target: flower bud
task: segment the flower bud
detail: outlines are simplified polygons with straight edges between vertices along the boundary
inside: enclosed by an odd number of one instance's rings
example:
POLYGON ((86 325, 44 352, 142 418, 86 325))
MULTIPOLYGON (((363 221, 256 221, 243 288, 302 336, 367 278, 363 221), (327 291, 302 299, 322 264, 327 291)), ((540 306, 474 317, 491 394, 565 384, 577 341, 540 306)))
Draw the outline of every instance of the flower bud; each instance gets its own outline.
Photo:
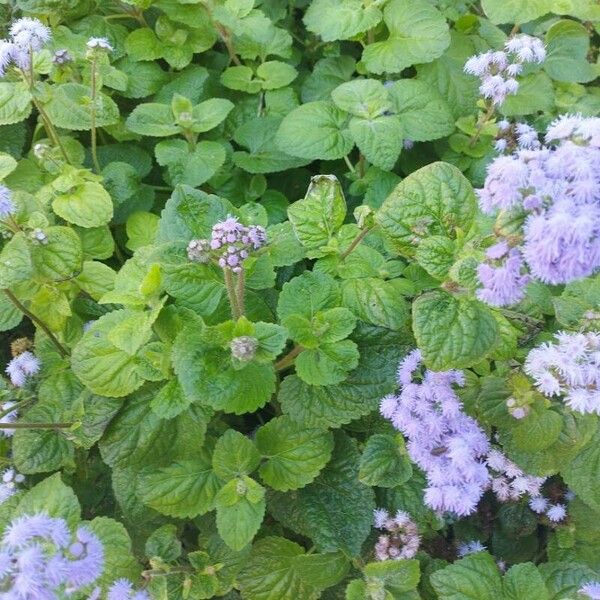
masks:
POLYGON ((235 359, 245 362, 252 360, 255 356, 258 345, 258 341, 255 337, 247 336, 241 336, 233 339, 230 344, 230 347, 232 355, 235 359))

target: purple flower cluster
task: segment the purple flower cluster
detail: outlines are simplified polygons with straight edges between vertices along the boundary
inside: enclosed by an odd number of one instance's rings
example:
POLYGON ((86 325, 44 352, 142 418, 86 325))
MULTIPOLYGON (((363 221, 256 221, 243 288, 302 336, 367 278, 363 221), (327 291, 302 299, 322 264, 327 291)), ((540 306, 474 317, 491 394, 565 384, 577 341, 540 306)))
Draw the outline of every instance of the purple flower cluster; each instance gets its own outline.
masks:
POLYGON ((413 381, 422 361, 420 350, 414 350, 401 362, 398 371, 398 382, 401 387, 400 394, 387 396, 381 402, 380 411, 383 416, 391 420, 392 424, 408 438, 407 448, 410 458, 426 473, 428 485, 425 491, 425 503, 434 510, 441 512, 452 512, 460 516, 472 514, 490 480, 484 459, 489 447, 488 439, 477 422, 463 412, 461 403, 452 386, 465 384, 464 376, 461 371, 434 372, 426 369, 420 382, 413 381))
POLYGON ((0 77, 3 77, 9 65, 13 63, 20 69, 25 70, 30 67, 31 52, 39 51, 50 39, 51 35, 50 29, 41 23, 38 19, 27 17, 22 17, 14 22, 11 26, 9 32, 9 39, 0 40, 0 77))
POLYGON ((19 600, 51 600, 71 594, 93 583, 101 575, 104 565, 104 549, 96 535, 84 527, 79 527, 73 535, 64 519, 50 517, 44 514, 17 517, 8 526, 0 544, 0 588, 4 591, 3 597, 19 600))
POLYGON ((558 332, 556 336, 556 343, 544 343, 530 351, 525 362, 524 371, 533 378, 536 388, 547 397, 562 396, 566 405, 575 412, 600 414, 600 334, 592 332, 582 333, 558 332))
POLYGON ((374 524, 377 529, 384 530, 386 533, 380 536, 375 546, 375 555, 378 560, 396 560, 411 559, 416 555, 421 541, 416 524, 412 520, 409 514, 403 511, 398 511, 392 518, 386 509, 376 509, 374 512, 374 524))
POLYGON ((498 51, 489 51, 473 56, 465 63, 464 71, 481 79, 479 90, 483 97, 491 100, 494 105, 501 105, 507 96, 515 94, 520 86, 516 77, 522 72, 524 63, 542 63, 547 55, 542 41, 537 38, 522 34, 513 37, 506 42, 504 50, 498 51))
POLYGON ((150 600, 148 593, 142 590, 137 591, 133 589, 133 584, 128 580, 123 578, 114 582, 110 588, 107 595, 107 600, 150 600))
POLYGON ((213 226, 210 240, 202 239, 191 240, 188 245, 188 256, 190 260, 202 263, 209 263, 213 257, 222 269, 229 268, 236 273, 241 272, 243 261, 254 251, 258 250, 266 244, 266 233, 264 228, 257 225, 245 226, 235 217, 229 217, 213 226))
POLYGON ((29 377, 34 375, 39 372, 40 366, 39 359, 29 351, 25 351, 13 358, 8 364, 6 368, 6 372, 9 376, 12 384, 17 387, 22 387, 26 382, 29 377))
POLYGON ((483 287, 479 293, 480 298, 490 304, 500 306, 512 304, 522 298, 527 281, 526 272, 533 278, 548 284, 562 284, 591 275, 600 268, 600 118, 584 118, 576 116, 563 116, 556 120, 547 131, 545 145, 535 143, 531 127, 521 127, 518 139, 519 148, 509 155, 498 156, 489 166, 484 186, 478 193, 482 211, 489 215, 499 210, 524 218, 522 233, 510 241, 502 240, 489 250, 499 256, 488 256, 478 274, 483 287))
POLYGON ((14 213, 16 209, 15 205, 12 199, 12 195, 10 189, 0 183, 0 218, 5 218, 14 213))

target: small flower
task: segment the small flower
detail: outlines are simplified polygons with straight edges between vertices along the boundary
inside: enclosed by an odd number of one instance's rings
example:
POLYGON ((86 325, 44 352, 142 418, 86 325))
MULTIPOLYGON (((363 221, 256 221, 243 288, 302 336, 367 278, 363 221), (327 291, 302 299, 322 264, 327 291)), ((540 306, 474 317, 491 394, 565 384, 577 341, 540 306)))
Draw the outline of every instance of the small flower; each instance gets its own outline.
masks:
POLYGON ((57 65, 62 65, 67 64, 73 61, 73 59, 71 55, 67 49, 59 49, 54 53, 53 58, 53 63, 57 65))
POLYGON ((532 511, 538 514, 544 514, 548 508, 549 504, 548 500, 542 496, 538 496, 531 499, 529 503, 529 507, 530 507, 532 511))
POLYGON ((34 243, 41 245, 47 245, 49 242, 48 238, 46 234, 43 230, 39 228, 35 228, 30 234, 30 236, 34 243))
POLYGON ((600 581, 591 581, 586 583, 579 588, 578 593, 582 594, 586 596, 592 600, 600 600, 600 581))
POLYGON ((546 512, 546 515, 550 521, 554 522, 554 523, 562 521, 566 517, 567 513, 565 505, 561 504, 548 505, 549 506, 546 512))
POLYGON ((5 218, 15 213, 16 209, 15 205, 12 199, 12 195, 10 189, 0 183, 0 218, 5 218))
POLYGON ((102 50, 108 52, 112 52, 113 48, 109 41, 105 38, 101 37, 93 37, 88 40, 87 45, 88 49, 93 50, 102 50))
POLYGON ((6 372, 9 376, 13 385, 17 387, 22 387, 30 376, 36 375, 40 368, 40 364, 39 359, 29 351, 25 351, 11 360, 6 367, 6 372))
POLYGON ((43 24, 38 19, 27 17, 22 17, 12 24, 9 31, 12 42, 21 48, 28 49, 30 48, 35 51, 39 50, 50 40, 51 34, 50 29, 43 24))
POLYGON ((463 558, 467 555, 487 550, 486 546, 477 540, 472 540, 465 543, 459 543, 457 550, 459 557, 463 558))
POLYGON ((187 249, 188 259, 194 262, 207 263, 210 261, 210 246, 208 240, 198 239, 192 239, 188 244, 187 249))
POLYGON ((142 590, 138 591, 133 591, 133 585, 128 579, 119 579, 113 583, 108 592, 107 596, 107 600, 150 600, 148 593, 142 590))
POLYGON ((394 517, 390 517, 389 513, 384 509, 376 509, 374 512, 374 520, 376 528, 384 530, 386 533, 380 536, 375 546, 375 555, 378 560, 400 560, 413 558, 416 554, 420 545, 421 539, 416 525, 411 518, 409 514, 404 511, 398 511, 394 517))
POLYGON ((235 359, 245 362, 252 360, 255 356, 258 345, 258 341, 255 337, 247 336, 241 336, 233 339, 230 344, 230 347, 232 355, 235 359))

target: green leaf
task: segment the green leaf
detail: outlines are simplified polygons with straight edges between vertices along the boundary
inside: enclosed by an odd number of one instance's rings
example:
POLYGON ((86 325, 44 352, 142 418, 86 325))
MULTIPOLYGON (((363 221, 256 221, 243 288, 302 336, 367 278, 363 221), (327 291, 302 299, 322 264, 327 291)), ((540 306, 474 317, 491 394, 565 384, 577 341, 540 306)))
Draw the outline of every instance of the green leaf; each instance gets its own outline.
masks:
POLYGON ((389 38, 369 45, 364 49, 362 59, 368 71, 379 74, 387 72, 392 73, 397 73, 414 64, 430 62, 440 56, 450 43, 450 37, 446 20, 440 12, 428 3, 424 3, 419 0, 392 0, 384 9, 383 18, 389 32, 389 38))
POLYGON ((285 416, 281 416, 273 419, 259 429, 256 435, 256 446, 263 457, 267 459, 260 467, 259 473, 263 481, 272 488, 281 491, 286 491, 303 487, 310 483, 314 479, 329 460, 333 449, 333 437, 330 432, 314 429, 307 429, 298 425, 285 416))
POLYGON ((520 0, 482 0, 482 7, 491 22, 495 24, 512 23, 520 25, 538 18, 551 11, 554 4, 554 0, 529 0, 525 3, 520 0))
POLYGON ((431 575, 431 582, 440 599, 441 600, 497 600, 503 597, 502 590, 502 583, 498 569, 492 556, 486 552, 480 552, 470 555, 442 569, 435 572, 431 575))
POLYGON ((176 416, 187 409, 191 403, 191 399, 185 396, 181 387, 176 379, 172 379, 165 384, 152 400, 151 405, 153 412, 161 418, 168 419, 172 418, 176 416))
POLYGON ((392 170, 402 150, 403 138, 403 128, 401 123, 395 115, 384 115, 369 119, 354 118, 350 121, 349 128, 355 143, 366 159, 375 166, 385 170, 392 170))
POLYGON ((404 440, 401 435, 376 434, 371 436, 368 440, 360 460, 359 480, 368 485, 382 487, 395 487, 407 481, 412 476, 412 467, 405 448, 404 440))
POLYGON ((252 441, 241 433, 230 428, 220 437, 216 444, 213 454, 212 463, 215 474, 224 481, 228 481, 235 478, 252 473, 258 466, 260 462, 260 456, 259 452, 252 441))
POLYGON ((224 120, 234 107, 233 103, 229 100, 218 98, 211 98, 208 100, 204 101, 193 107, 192 112, 193 124, 191 128, 195 133, 206 132, 214 128, 224 120))
POLYGON ((429 368, 436 371, 441 371, 454 368, 466 368, 480 362, 493 347, 498 340, 498 325, 491 310, 485 305, 475 299, 463 298, 459 299, 443 291, 434 291, 419 297, 413 304, 413 329, 417 344, 423 354, 424 361, 429 368))
POLYGON ((542 564, 538 567, 546 585, 547 590, 550 591, 550 600, 562 600, 576 595, 579 588, 586 583, 597 580, 597 575, 594 571, 583 565, 563 562, 550 562, 542 564))
POLYGON ((600 436, 596 432, 595 438, 582 449, 561 473, 565 481, 577 496, 581 499, 594 510, 600 511, 600 489, 597 483, 600 476, 600 436))
POLYGON ((289 317, 297 315, 303 316, 310 320, 314 318, 318 311, 335 307, 340 302, 340 291, 337 282, 330 276, 322 273, 306 271, 301 275, 284 284, 280 293, 277 310, 280 319, 283 324, 289 317))
POLYGON ((238 578, 240 589, 244 598, 250 600, 316 600, 320 597, 321 591, 335 584, 344 577, 348 569, 348 562, 341 553, 315 554, 306 555, 301 546, 287 539, 279 537, 266 537, 254 544, 250 557, 245 564, 238 578))
POLYGON ((182 549, 182 545, 177 536, 177 526, 171 524, 167 524, 156 529, 147 540, 145 546, 145 554, 149 557, 159 557, 168 562, 174 561, 181 555, 182 549))
POLYGON ((44 231, 47 237, 47 243, 31 246, 31 257, 34 269, 34 277, 41 281, 65 281, 71 279, 81 271, 83 254, 79 236, 71 228, 59 226, 51 226, 44 231))
POLYGON ((222 484, 218 477, 213 473, 209 452, 203 451, 201 455, 189 460, 182 460, 165 467, 144 469, 137 478, 135 490, 136 494, 143 503, 163 514, 178 518, 193 518, 199 515, 204 514, 214 508, 216 495, 222 484))
POLYGON ((318 175, 311 178, 311 182, 304 198, 292 204, 288 209, 288 217, 294 229, 296 235, 308 252, 309 259, 325 255, 321 247, 327 245, 341 226, 346 214, 346 203, 340 183, 334 175, 318 175))
MULTIPOLYGON (((45 108, 50 119, 56 127, 72 130, 88 130, 92 128, 92 100, 90 96, 91 91, 89 87, 76 83, 65 83, 53 87, 50 99, 45 108)), ((109 96, 97 91, 95 106, 95 127, 102 127, 115 124, 119 119, 119 111, 115 102, 109 96)))
POLYGON ((43 512, 52 517, 65 519, 71 527, 79 522, 81 509, 77 497, 71 488, 63 483, 60 473, 55 473, 38 483, 23 495, 15 511, 14 516, 30 515, 43 512))
POLYGON ((247 92, 252 94, 257 93, 261 90, 262 86, 260 81, 253 79, 254 72, 250 67, 244 66, 233 66, 225 69, 221 75, 221 83, 226 87, 230 89, 247 92))
POLYGON ((2 293, 0 296, 0 331, 8 331, 18 326, 23 318, 23 313, 10 301, 6 295, 2 293))
POLYGON ((97 261, 84 261, 80 272, 75 279, 80 288, 95 300, 99 300, 103 295, 113 289, 115 280, 116 274, 108 265, 97 261))
POLYGON ((239 551, 251 541, 257 532, 263 520, 266 506, 264 497, 265 489, 249 477, 239 479, 234 479, 228 482, 219 492, 216 499, 217 505, 217 526, 219 534, 223 540, 231 549, 239 551))
POLYGON ((374 497, 372 489, 358 482, 358 464, 359 456, 354 441, 343 433, 336 436, 336 443, 331 461, 312 484, 298 490, 284 494, 279 492, 273 494, 269 502, 269 508, 276 518, 285 523, 287 527, 300 534, 311 538, 319 551, 326 552, 340 550, 354 556, 359 554, 363 543, 371 530, 374 497), (345 507, 343 511, 339 511, 341 506, 345 507))
POLYGON ((18 163, 11 155, 4 152, 0 152, 0 180, 4 179, 8 175, 16 169, 18 163))
POLYGON ((451 239, 455 238, 457 230, 467 231, 473 222, 476 209, 476 201, 472 186, 457 168, 447 163, 437 162, 426 166, 412 173, 399 184, 385 201, 376 215, 376 219, 384 231, 391 239, 400 252, 411 255, 423 240, 433 235, 441 235, 451 239))
POLYGON ((18 232, 5 244, 0 253, 0 287, 7 288, 18 282, 27 280, 32 274, 33 265, 28 242, 24 232, 18 232))
POLYGON ((534 598, 537 600, 549 600, 549 595, 543 580, 537 568, 533 563, 527 562, 528 563, 519 564, 512 566, 503 577, 504 595, 505 600, 529 600, 534 598))
POLYGON ((365 6, 361 0, 313 0, 305 14, 303 20, 308 30, 318 35, 326 42, 342 39, 349 39, 376 26, 382 18, 382 12, 375 6, 371 5, 365 6))
POLYGON ((391 108, 390 100, 388 91, 381 82, 373 79, 357 79, 342 84, 331 92, 331 96, 337 107, 344 111, 348 112, 354 116, 366 119, 371 119, 380 116, 391 108))
POLYGON ((394 330, 400 330, 405 328, 409 319, 408 304, 401 294, 401 282, 397 280, 384 281, 380 279, 366 277, 364 278, 350 279, 342 282, 342 303, 355 313, 356 318, 371 324, 394 330))
POLYGON ((558 438, 561 432, 563 423, 561 416, 552 410, 543 409, 541 410, 533 410, 512 429, 511 434, 515 445, 518 449, 529 452, 534 452, 544 450, 554 443, 558 438))
POLYGON ((333 385, 341 382, 345 379, 348 372, 357 367, 359 359, 359 354, 356 344, 349 340, 327 343, 320 343, 318 348, 312 349, 306 349, 299 354, 295 362, 296 372, 301 379, 310 385, 333 385))
POLYGON ((447 102, 439 92, 426 83, 412 79, 404 79, 396 82, 388 88, 392 103, 400 121, 404 137, 414 141, 426 141, 440 138, 451 134, 454 130, 454 117, 447 102))
POLYGON ((373 332, 356 339, 359 344, 360 358, 358 367, 350 373, 343 383, 333 386, 309 386, 295 375, 287 376, 280 386, 278 398, 284 413, 303 426, 317 428, 336 427, 368 414, 378 407, 382 397, 395 390, 395 371, 399 361, 414 343, 410 338, 405 338, 373 328, 373 332))
POLYGON ((72 358, 72 367, 75 374, 89 389, 95 393, 112 397, 126 396, 143 384, 143 379, 140 373, 135 355, 131 355, 118 347, 110 340, 110 334, 114 328, 121 325, 125 319, 135 317, 136 313, 126 309, 122 309, 106 314, 93 323, 73 349, 72 358))
MULTIPOLYGON (((74 447, 59 430, 45 429, 17 429, 13 436, 12 448, 14 464, 18 471, 25 474, 33 474, 54 471, 63 467, 72 467, 74 458, 74 447)), ((40 401, 32 408, 25 413, 24 420, 31 423, 52 423, 61 422, 64 408, 59 401, 52 400, 40 401)))
POLYGON ((52 209, 57 215, 70 223, 86 228, 95 228, 110 222, 113 215, 113 203, 110 196, 101 184, 94 182, 84 182, 64 194, 56 196, 52 203, 52 209))
POLYGON ((543 72, 540 72, 527 75, 520 79, 519 89, 516 95, 508 96, 499 109, 502 114, 506 116, 518 116, 537 113, 539 111, 550 112, 554 107, 554 89, 551 78, 543 72))
POLYGON ((25 83, 20 83, 0 82, 0 125, 6 125, 20 122, 27 118, 31 111, 31 95, 25 83))
POLYGON ((235 369, 231 366, 230 351, 209 346, 198 330, 198 326, 193 326, 183 329, 176 339, 173 348, 173 365, 184 393, 197 402, 208 403, 215 409, 237 414, 252 412, 263 406, 275 391, 275 373, 272 365, 252 362, 243 368, 235 369))
POLYGON ((165 137, 174 135, 180 132, 180 127, 177 123, 170 106, 166 104, 150 103, 137 105, 127 119, 126 125, 129 130, 140 135, 147 135, 155 137, 165 137))
POLYGON ((106 517, 97 517, 89 522, 84 522, 85 527, 92 531, 98 537, 104 548, 104 566, 101 577, 95 581, 93 585, 99 585, 108 588, 117 579, 126 578, 135 581, 140 575, 141 569, 132 552, 131 540, 127 531, 121 523, 106 517))
POLYGON ((582 83, 591 81, 597 77, 597 71, 587 60, 590 44, 589 31, 581 24, 572 20, 560 20, 552 25, 547 32, 545 38, 547 55, 542 67, 552 79, 567 82, 577 82, 582 83))
POLYGON ((271 90, 280 88, 288 85, 297 77, 298 73, 294 67, 286 63, 279 61, 267 61, 258 66, 256 73, 263 80, 262 87, 265 90, 271 90))
POLYGON ((304 104, 293 110, 284 117, 276 136, 276 143, 281 150, 290 155, 312 160, 320 159, 331 160, 341 158, 349 153, 354 145, 351 135, 346 126, 347 114, 336 107, 332 102, 317 101, 304 104))
POLYGON ((455 261, 456 243, 447 237, 434 235, 426 238, 422 240, 417 249, 415 256, 416 261, 431 275, 440 280, 444 280, 448 274, 455 261))
POLYGON ((405 592, 415 589, 419 582, 420 576, 419 562, 416 560, 387 560, 369 563, 364 568, 364 572, 369 588, 374 583, 378 583, 383 586, 386 591, 393 594, 393 597, 400 597, 405 592))
POLYGON ((172 184, 185 184, 193 187, 198 186, 210 179, 224 163, 226 156, 225 150, 221 144, 211 141, 200 141, 191 152, 185 141, 177 139, 159 142, 155 148, 157 163, 168 168, 169 179, 172 184))

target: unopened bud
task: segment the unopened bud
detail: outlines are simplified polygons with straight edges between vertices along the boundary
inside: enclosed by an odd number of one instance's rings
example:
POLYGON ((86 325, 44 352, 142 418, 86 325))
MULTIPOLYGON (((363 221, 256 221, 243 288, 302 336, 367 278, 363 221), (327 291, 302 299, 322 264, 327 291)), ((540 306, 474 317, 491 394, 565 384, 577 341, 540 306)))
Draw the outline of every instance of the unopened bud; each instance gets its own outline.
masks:
POLYGON ((195 239, 190 241, 187 247, 187 252, 189 260, 195 262, 204 263, 208 263, 210 259, 210 245, 208 240, 202 239, 195 239))
POLYGON ((252 360, 255 356, 258 345, 258 341, 256 338, 249 336, 241 336, 233 339, 230 344, 232 356, 238 360, 246 362, 252 360))
POLYGON ((72 62, 73 59, 67 49, 58 49, 54 54, 53 59, 53 63, 57 65, 63 65, 72 62))

